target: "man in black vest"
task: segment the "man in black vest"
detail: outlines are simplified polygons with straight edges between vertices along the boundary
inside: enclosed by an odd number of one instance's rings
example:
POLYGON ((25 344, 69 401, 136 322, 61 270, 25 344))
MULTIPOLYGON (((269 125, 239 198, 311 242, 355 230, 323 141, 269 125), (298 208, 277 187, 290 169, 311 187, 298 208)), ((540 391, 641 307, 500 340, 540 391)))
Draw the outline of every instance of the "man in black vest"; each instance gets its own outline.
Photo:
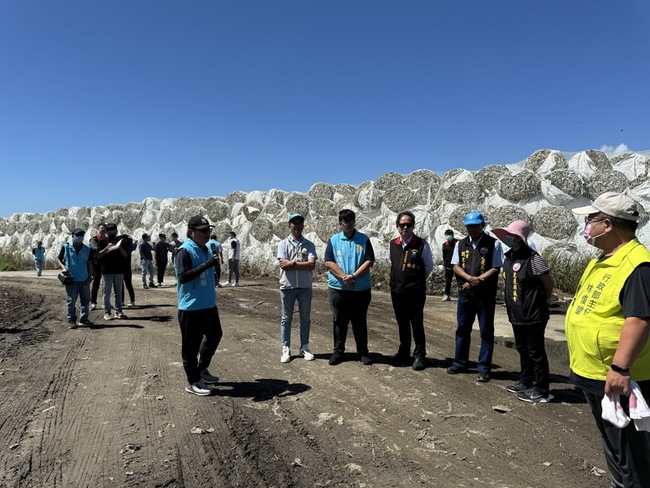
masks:
POLYGON ((451 262, 455 247, 458 241, 454 236, 453 230, 447 229, 445 232, 445 240, 442 245, 442 255, 443 259, 445 286, 442 301, 450 301, 452 281, 454 276, 453 266, 451 262))
POLYGON ((390 285, 392 302, 399 329, 400 346, 396 354, 391 358, 391 362, 395 364, 403 363, 410 360, 411 334, 411 327, 415 345, 412 368, 417 371, 425 368, 426 344, 423 320, 423 311, 426 299, 426 280, 433 269, 433 259, 429 243, 414 234, 415 217, 411 212, 405 211, 398 214, 396 221, 399 236, 390 242, 389 253, 391 264, 390 285))
POLYGON ((484 232, 485 222, 483 215, 477 211, 472 211, 466 214, 464 221, 468 236, 457 243, 452 259, 459 289, 459 295, 457 309, 457 324, 454 362, 446 371, 450 374, 456 374, 467 370, 472 328, 475 318, 478 317, 481 341, 478 363, 478 382, 490 382, 490 375, 494 342, 494 320, 498 274, 503 262, 501 245, 499 241, 484 232))

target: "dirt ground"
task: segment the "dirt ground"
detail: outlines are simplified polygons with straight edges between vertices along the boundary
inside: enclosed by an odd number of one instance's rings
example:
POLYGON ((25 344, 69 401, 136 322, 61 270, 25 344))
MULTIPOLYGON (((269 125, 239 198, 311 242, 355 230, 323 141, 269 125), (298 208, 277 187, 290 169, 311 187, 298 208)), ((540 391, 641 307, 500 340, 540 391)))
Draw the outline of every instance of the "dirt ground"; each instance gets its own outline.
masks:
MULTIPOLYGON (((452 354, 456 302, 440 303, 440 297, 429 297, 425 310, 428 350, 427 370, 416 372, 409 367, 391 367, 386 360, 397 350, 397 331, 388 294, 374 291, 369 314, 369 334, 372 366, 362 366, 357 359, 351 330, 345 362, 333 367, 327 364, 332 345, 331 316, 325 286, 318 284, 313 300, 311 345, 317 361, 308 362, 296 355, 289 364, 280 364, 280 303, 276 280, 243 279, 241 288, 220 288, 218 300, 224 335, 210 370, 221 378, 212 397, 199 397, 185 393, 174 287, 146 290, 136 287, 136 309, 125 308, 126 320, 104 322, 100 311, 90 312, 98 327, 67 330, 64 290, 50 270, 41 279, 28 272, 0 274, 0 481, 2 487, 411 487, 549 487, 596 488, 608 486, 603 454, 589 408, 567 380, 568 369, 561 353, 551 355, 554 403, 533 406, 519 401, 504 388, 516 379, 519 359, 508 338, 498 338, 492 382, 476 383, 476 373, 452 376, 444 371, 452 354)), ((475 331, 472 359, 478 355, 478 339, 475 331)), ((292 338, 299 343, 296 316, 292 338)), ((563 351, 563 344, 551 344, 551 351, 563 351)))

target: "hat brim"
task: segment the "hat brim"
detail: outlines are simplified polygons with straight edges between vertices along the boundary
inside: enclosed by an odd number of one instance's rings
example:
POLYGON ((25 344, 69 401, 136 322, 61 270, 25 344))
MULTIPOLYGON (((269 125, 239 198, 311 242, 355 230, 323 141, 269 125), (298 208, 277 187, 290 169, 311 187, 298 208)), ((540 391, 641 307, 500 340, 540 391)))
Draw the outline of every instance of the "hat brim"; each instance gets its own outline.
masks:
POLYGON ((579 215, 587 215, 595 213, 599 213, 601 211, 590 205, 587 206, 581 207, 580 207, 573 209, 572 210, 573 213, 579 215))
POLYGON ((191 229, 199 230, 210 229, 214 228, 214 226, 212 225, 208 225, 205 224, 201 225, 188 227, 191 229))
POLYGON ((525 245, 529 247, 528 245, 527 238, 525 237, 521 234, 516 232, 512 232, 507 230, 504 228, 496 228, 491 230, 492 233, 497 236, 497 238, 501 241, 505 243, 504 241, 506 236, 509 235, 514 235, 520 238, 525 245))

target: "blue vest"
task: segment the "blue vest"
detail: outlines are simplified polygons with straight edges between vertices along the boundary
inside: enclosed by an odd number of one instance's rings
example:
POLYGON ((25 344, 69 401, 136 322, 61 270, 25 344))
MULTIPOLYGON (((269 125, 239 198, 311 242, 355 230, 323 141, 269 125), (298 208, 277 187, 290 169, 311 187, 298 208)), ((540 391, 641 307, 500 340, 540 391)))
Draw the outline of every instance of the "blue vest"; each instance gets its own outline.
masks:
MULTIPOLYGON (((330 240, 335 262, 347 275, 353 274, 366 260, 366 246, 369 239, 367 235, 355 230, 355 234, 349 240, 342 231, 332 236, 330 240)), ((360 291, 371 288, 370 276, 369 272, 357 278, 352 289, 346 287, 342 280, 338 278, 328 271, 328 287, 339 290, 360 291)))
POLYGON ((73 278, 73 282, 83 282, 87 280, 89 276, 88 273, 88 269, 87 265, 91 249, 88 245, 83 244, 78 254, 72 243, 67 243, 64 252, 64 261, 66 266, 73 278))
MULTIPOLYGON (((181 284, 178 278, 178 269, 175 270, 177 283, 178 305, 178 310, 199 310, 211 308, 216 306, 216 296, 214 272, 214 268, 209 268, 196 278, 188 282, 181 284)), ((211 256, 211 251, 208 249, 204 250, 191 239, 187 239, 179 248, 187 251, 191 259, 191 270, 204 264, 211 256)))

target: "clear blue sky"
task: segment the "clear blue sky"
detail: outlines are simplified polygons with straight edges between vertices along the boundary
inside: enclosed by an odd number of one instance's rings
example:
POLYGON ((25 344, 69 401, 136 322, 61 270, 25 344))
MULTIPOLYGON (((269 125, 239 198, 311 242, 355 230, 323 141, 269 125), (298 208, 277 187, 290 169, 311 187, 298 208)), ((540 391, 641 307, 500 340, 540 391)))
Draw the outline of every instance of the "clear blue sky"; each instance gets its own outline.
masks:
POLYGON ((548 0, 535 2, 518 0, 227 0, 18 0, 0 2, 0 164, 2 168, 1 217, 18 212, 43 212, 65 207, 141 201, 147 197, 224 196, 233 191, 278 189, 306 192, 314 182, 359 184, 389 171, 407 173, 424 167, 440 173, 456 167, 471 169, 520 161, 541 148, 575 151, 625 144, 632 151, 650 150, 650 41, 650 2, 643 0, 548 0))

